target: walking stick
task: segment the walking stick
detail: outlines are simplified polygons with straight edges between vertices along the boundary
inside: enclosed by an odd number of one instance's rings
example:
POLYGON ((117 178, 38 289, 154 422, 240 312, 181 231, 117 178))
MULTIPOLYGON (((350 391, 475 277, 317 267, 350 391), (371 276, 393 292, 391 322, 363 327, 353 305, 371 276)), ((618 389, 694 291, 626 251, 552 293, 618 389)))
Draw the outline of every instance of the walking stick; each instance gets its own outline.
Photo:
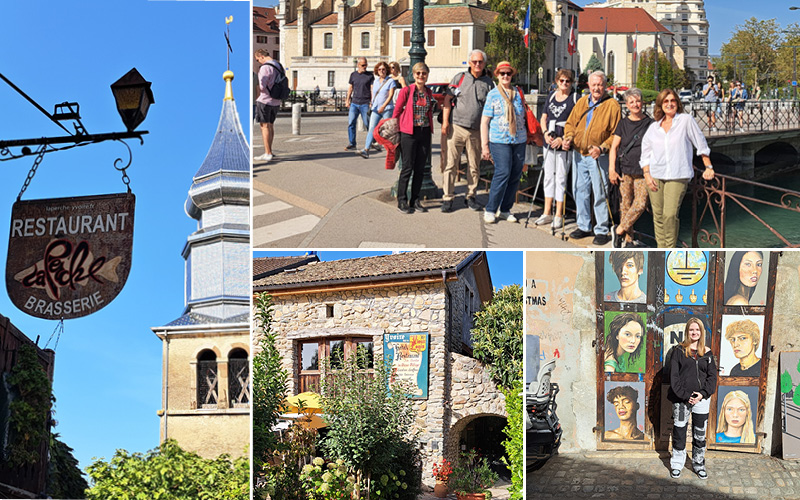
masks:
MULTIPOLYGON (((573 158, 572 151, 567 151, 567 169, 565 173, 564 186, 564 191, 562 205, 562 211, 561 218, 562 222, 561 227, 561 237, 562 241, 566 241, 568 238, 565 233, 566 205, 567 201, 566 197, 567 191, 567 186, 566 177, 569 173, 572 168, 573 158)), ((556 227, 552 227, 552 235, 554 236, 556 231, 556 227)))
POLYGON ((547 153, 548 149, 546 147, 543 156, 543 163, 541 167, 534 193, 531 202, 526 220, 524 225, 524 229, 528 227, 528 223, 532 212, 536 196, 537 196, 540 183, 542 178, 543 172, 547 157, 547 153))
POLYGON ((605 183, 602 178, 602 170, 599 163, 599 159, 595 159, 598 172, 600 177, 601 185, 604 195, 611 223, 610 232, 612 243, 612 248, 616 248, 617 241, 616 236, 615 229, 615 225, 610 204, 607 190, 606 189, 605 183))

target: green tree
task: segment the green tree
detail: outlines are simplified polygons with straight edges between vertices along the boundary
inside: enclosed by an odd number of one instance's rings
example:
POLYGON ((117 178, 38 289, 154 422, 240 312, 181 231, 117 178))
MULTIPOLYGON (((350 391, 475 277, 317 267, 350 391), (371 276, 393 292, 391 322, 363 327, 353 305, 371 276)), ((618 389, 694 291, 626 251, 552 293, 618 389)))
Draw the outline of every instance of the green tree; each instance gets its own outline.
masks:
POLYGON ((246 454, 232 461, 224 454, 215 459, 205 459, 193 452, 183 451, 174 440, 167 440, 158 447, 146 453, 131 453, 121 449, 117 451, 110 461, 97 460, 86 469, 94 484, 86 493, 87 500, 101 500, 116 499, 123 500, 146 499, 175 500, 193 499, 247 500, 249 496, 249 461, 246 454))
POLYGON ((50 379, 39 361, 36 347, 31 344, 22 344, 17 351, 17 360, 7 380, 16 396, 9 405, 10 413, 10 437, 7 452, 7 461, 11 467, 21 467, 34 464, 40 459, 42 444, 49 439, 48 416, 53 400, 50 379))
MULTIPOLYGON (((661 90, 668 88, 678 88, 682 87, 685 76, 683 72, 669 60, 665 54, 658 52, 658 89, 661 90)), ((642 52, 641 54, 637 76, 636 86, 641 89, 655 90, 655 50, 651 47, 642 52)))
POLYGON ((784 42, 780 27, 776 19, 762 20, 752 17, 743 24, 735 26, 729 40, 721 46, 721 56, 713 61, 718 72, 724 80, 743 79, 750 86, 755 83, 765 81, 764 75, 776 71, 778 59, 778 47, 784 42))
POLYGON ((595 71, 602 69, 602 63, 598 59, 593 52, 585 67, 585 71, 584 72, 588 75, 595 71))
POLYGON ((512 387, 517 379, 522 377, 522 332, 523 324, 522 287, 518 285, 511 285, 496 291, 493 299, 475 314, 471 331, 474 357, 486 366, 494 381, 499 387, 506 388, 512 387))
POLYGON ((83 498, 85 490, 89 487, 78 465, 78 460, 72 455, 73 449, 58 439, 59 435, 55 433, 50 435, 50 460, 48 465, 47 486, 47 492, 50 498, 83 498))
POLYGON ((524 0, 489 0, 489 8, 498 14, 497 18, 486 26, 489 37, 489 43, 484 47, 490 61, 493 65, 502 60, 507 60, 522 74, 526 74, 528 67, 528 58, 530 54, 531 73, 535 73, 534 69, 545 59, 546 40, 542 35, 548 31, 552 31, 552 18, 543 0, 531 0, 531 15, 529 33, 529 48, 525 47, 523 39, 524 34, 522 29, 525 19, 528 2, 524 0))
POLYGON ((511 472, 512 484, 509 488, 512 500, 522 500, 524 457, 522 450, 522 379, 523 291, 521 285, 510 285, 496 291, 492 301, 475 315, 471 332, 473 343, 473 356, 486 366, 493 379, 503 392, 506 400, 507 423, 503 430, 508 438, 502 442, 507 454, 503 459, 511 472))
MULTIPOLYGON (((328 431, 322 446, 329 460, 343 460, 355 474, 357 489, 369 499, 370 489, 379 488, 381 476, 400 459, 416 447, 409 439, 414 418, 413 406, 406 396, 408 389, 391 380, 390 367, 381 360, 376 363, 372 373, 360 369, 356 356, 350 356, 341 363, 341 369, 332 370, 329 360, 324 361, 321 380, 322 396, 321 404, 328 431)), ((414 498, 419 489, 419 482, 409 481, 405 490, 410 498, 414 498)), ((415 471, 413 477, 420 478, 415 471)))

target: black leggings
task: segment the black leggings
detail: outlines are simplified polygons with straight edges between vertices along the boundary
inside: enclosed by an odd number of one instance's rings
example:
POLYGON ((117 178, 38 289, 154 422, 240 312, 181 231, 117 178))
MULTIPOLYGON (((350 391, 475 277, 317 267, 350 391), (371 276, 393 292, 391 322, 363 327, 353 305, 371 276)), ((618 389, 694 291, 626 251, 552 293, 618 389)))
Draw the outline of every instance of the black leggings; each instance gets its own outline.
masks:
POLYGON ((413 134, 401 133, 400 142, 400 147, 402 159, 402 169, 400 173, 398 182, 397 199, 398 203, 406 201, 412 206, 418 199, 422 184, 424 167, 431 148, 431 132, 430 127, 420 127, 414 126, 413 134), (410 199, 407 198, 408 183, 411 178, 411 190, 410 199))

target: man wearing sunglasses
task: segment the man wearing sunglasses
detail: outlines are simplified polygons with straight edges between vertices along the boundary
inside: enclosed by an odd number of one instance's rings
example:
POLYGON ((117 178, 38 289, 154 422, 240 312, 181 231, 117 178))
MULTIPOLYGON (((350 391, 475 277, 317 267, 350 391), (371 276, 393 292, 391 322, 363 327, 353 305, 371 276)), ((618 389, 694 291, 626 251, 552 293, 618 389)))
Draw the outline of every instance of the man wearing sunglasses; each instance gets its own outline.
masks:
POLYGON ((445 213, 452 212, 455 190, 455 184, 463 150, 466 145, 468 162, 467 178, 468 188, 466 202, 470 209, 477 211, 483 210, 483 206, 477 202, 475 197, 478 185, 480 171, 481 147, 480 126, 482 113, 487 94, 495 87, 491 75, 486 71, 487 57, 483 51, 475 49, 468 55, 469 71, 456 74, 447 89, 443 106, 442 125, 442 136, 447 138, 447 162, 443 175, 443 203, 440 211, 445 213))
POLYGON ((365 127, 369 125, 368 116, 369 106, 371 101, 372 85, 374 78, 372 72, 367 71, 367 59, 360 56, 357 60, 357 70, 351 73, 345 104, 349 109, 348 122, 348 136, 349 142, 344 150, 356 150, 356 125, 359 115, 361 116, 365 127))

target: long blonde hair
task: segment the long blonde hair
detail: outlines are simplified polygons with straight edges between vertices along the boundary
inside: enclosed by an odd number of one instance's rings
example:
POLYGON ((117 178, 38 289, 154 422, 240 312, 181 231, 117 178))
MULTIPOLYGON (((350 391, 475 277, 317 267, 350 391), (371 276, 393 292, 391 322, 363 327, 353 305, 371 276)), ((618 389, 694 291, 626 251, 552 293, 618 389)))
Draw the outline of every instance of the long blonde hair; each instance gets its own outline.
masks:
POLYGON ((706 338, 705 328, 701 320, 697 318, 689 318, 685 325, 684 340, 679 344, 682 348, 686 357, 689 357, 690 348, 692 341, 689 335, 689 327, 693 322, 699 326, 701 334, 698 344, 697 353, 701 356, 705 354, 706 350, 705 338, 706 338))
POLYGON ((740 443, 747 444, 755 444, 755 436, 753 427, 751 405, 748 395, 743 391, 739 390, 735 390, 728 393, 723 400, 718 417, 717 428, 718 433, 727 431, 728 425, 725 419, 725 410, 727 406, 732 399, 739 399, 744 403, 747 409, 746 419, 742 430, 742 434, 740 439, 740 443))

